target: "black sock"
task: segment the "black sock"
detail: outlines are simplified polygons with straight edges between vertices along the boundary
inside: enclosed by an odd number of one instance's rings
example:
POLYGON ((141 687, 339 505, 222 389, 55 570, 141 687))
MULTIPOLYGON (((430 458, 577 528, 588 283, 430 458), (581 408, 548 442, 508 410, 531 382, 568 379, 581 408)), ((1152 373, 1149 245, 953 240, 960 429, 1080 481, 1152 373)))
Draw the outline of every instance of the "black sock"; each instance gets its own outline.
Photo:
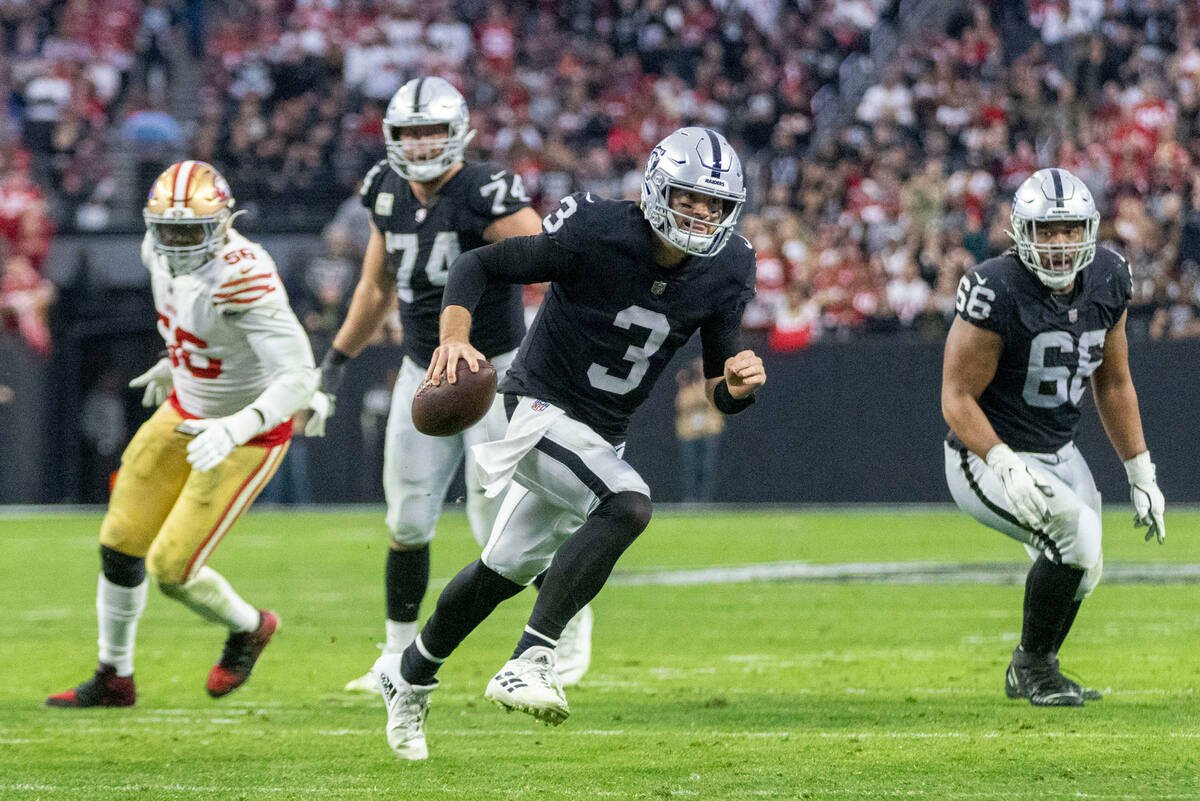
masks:
POLYGON ((418 620, 420 605, 428 587, 430 570, 430 550, 428 544, 417 549, 405 550, 389 549, 385 570, 385 590, 387 619, 399 622, 414 622, 418 620))
POLYGON ((1055 652, 1064 623, 1073 612, 1074 597, 1085 571, 1051 561, 1044 555, 1040 555, 1027 575, 1024 603, 1024 618, 1020 648, 1027 653, 1036 656, 1048 656, 1055 652))
POLYGON ((140 557, 133 557, 101 544, 100 548, 101 564, 101 572, 110 583, 125 587, 136 587, 144 581, 146 576, 145 559, 140 557))
MULTIPOLYGON (((503 601, 519 593, 523 586, 506 579, 477 560, 462 570, 451 580, 438 599, 435 611, 418 636, 428 654, 442 661, 503 601)), ((410 684, 431 684, 441 663, 427 658, 413 642, 404 651, 401 666, 401 674, 410 684)))
POLYGON ((1069 632, 1073 624, 1081 606, 1081 601, 1076 600, 1073 603, 1059 630, 1054 649, 1055 654, 1059 651, 1069 632))
POLYGON ((543 571, 543 572, 539 574, 533 579, 532 583, 535 588, 540 591, 545 579, 547 571, 543 571))
POLYGON ((586 522, 559 548, 545 576, 527 626, 541 636, 532 636, 527 631, 518 643, 514 655, 514 659, 532 645, 545 645, 547 641, 557 641, 568 622, 600 591, 620 556, 647 526, 651 515, 651 500, 641 493, 626 491, 606 498, 588 518, 586 522))

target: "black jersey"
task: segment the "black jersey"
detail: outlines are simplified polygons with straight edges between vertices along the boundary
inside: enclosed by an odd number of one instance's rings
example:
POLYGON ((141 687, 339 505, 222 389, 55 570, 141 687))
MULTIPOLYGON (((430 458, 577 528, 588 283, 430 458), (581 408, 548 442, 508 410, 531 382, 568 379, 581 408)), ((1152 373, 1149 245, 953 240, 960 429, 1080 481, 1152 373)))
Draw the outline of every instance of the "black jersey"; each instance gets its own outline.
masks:
POLYGON ((651 247, 655 235, 635 202, 598 199, 585 192, 565 197, 559 209, 544 220, 543 229, 564 255, 536 319, 499 389, 552 402, 614 443, 623 440, 631 413, 643 402, 671 357, 699 329, 701 333, 706 377, 723 376, 724 361, 737 352, 743 308, 754 293, 756 266, 754 249, 746 239, 735 235, 715 257, 689 257, 671 269, 656 265, 651 247))
POLYGON ((1080 418, 1080 404, 1090 375, 1102 363, 1106 334, 1119 321, 1131 298, 1132 282, 1129 266, 1120 255, 1098 246, 1094 260, 1076 276, 1075 285, 1070 294, 1054 294, 1023 266, 1014 250, 983 262, 961 279, 957 294, 957 314, 968 322, 1001 335, 1003 348, 996 374, 979 399, 980 406, 999 437, 1016 451, 1053 452, 1074 439, 1080 418))
MULTIPOLYGON (((428 365, 439 340, 439 318, 448 269, 460 253, 486 245, 481 233, 493 222, 530 205, 519 175, 489 163, 465 164, 441 189, 429 207, 420 205, 408 182, 382 160, 365 175, 359 195, 385 240, 388 269, 397 281, 405 354, 421 365, 428 365)), ((471 336, 473 344, 489 358, 516 349, 525 330, 520 287, 499 285, 487 289, 475 313, 471 336)))

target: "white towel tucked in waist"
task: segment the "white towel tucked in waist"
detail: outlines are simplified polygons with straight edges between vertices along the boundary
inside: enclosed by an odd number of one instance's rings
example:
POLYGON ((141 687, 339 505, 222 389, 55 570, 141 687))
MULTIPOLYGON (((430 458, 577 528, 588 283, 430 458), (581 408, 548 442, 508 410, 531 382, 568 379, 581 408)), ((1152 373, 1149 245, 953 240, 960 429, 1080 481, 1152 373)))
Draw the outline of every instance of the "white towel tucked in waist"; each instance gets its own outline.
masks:
POLYGON ((527 397, 521 397, 508 426, 504 439, 480 444, 473 446, 475 476, 488 497, 496 497, 508 486, 521 459, 533 449, 553 424, 566 414, 563 410, 546 402, 527 397))

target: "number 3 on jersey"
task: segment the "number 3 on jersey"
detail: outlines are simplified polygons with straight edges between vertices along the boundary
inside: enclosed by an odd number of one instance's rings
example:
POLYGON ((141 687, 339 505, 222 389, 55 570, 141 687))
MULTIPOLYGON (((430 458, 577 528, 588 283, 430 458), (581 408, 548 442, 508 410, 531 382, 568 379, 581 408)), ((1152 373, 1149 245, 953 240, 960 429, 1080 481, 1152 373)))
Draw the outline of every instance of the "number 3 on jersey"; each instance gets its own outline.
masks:
POLYGON ((662 346, 670 332, 670 323, 663 314, 634 305, 621 310, 614 319, 614 326, 628 331, 633 325, 650 330, 649 335, 642 345, 629 345, 623 358, 633 364, 625 378, 612 375, 607 368, 597 363, 591 363, 587 373, 589 382, 595 388, 619 395, 626 394, 637 387, 649 369, 649 359, 662 346))
MULTIPOLYGON (((414 297, 412 279, 419 251, 418 234, 386 232, 385 237, 385 247, 389 254, 399 254, 399 263, 396 274, 397 290, 400 300, 408 303, 413 301, 414 297)), ((436 235, 424 268, 425 274, 430 286, 442 286, 446 285, 449 268, 460 254, 458 235, 453 232, 440 232, 436 235)))

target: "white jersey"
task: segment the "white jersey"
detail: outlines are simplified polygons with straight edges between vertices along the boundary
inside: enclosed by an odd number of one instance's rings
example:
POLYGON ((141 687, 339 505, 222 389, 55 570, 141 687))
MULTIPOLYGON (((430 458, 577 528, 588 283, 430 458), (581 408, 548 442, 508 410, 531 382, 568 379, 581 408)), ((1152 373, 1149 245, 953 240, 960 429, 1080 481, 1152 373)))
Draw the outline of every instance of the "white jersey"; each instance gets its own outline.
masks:
MULTIPOLYGON (((159 330, 166 342, 177 403, 186 414, 204 418, 228 416, 257 400, 272 384, 316 385, 316 370, 309 340, 292 311, 272 258, 261 246, 230 229, 227 242, 210 262, 192 273, 172 277, 162 256, 155 253, 148 233, 142 244, 142 261, 150 272, 159 330)), ((271 413, 282 423, 308 402, 312 389, 306 393, 271 393, 271 413)))

